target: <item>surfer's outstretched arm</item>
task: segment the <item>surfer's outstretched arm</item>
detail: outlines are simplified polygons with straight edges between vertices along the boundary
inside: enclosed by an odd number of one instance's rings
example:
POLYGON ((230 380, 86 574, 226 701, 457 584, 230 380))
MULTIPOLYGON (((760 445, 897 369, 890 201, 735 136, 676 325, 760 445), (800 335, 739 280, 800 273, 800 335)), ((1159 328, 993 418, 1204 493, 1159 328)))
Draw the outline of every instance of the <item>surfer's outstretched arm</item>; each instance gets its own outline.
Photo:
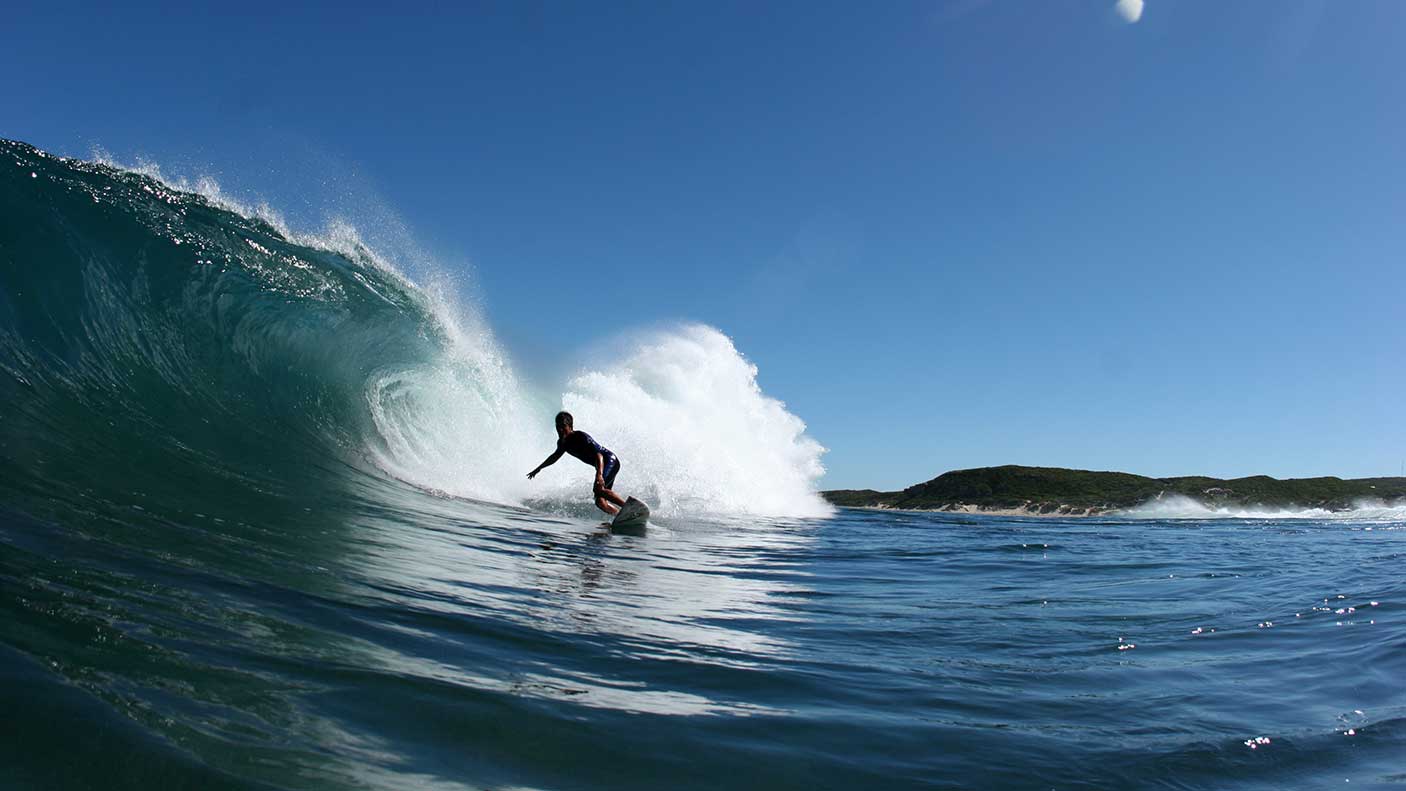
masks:
POLYGON ((527 474, 526 478, 531 479, 544 468, 553 464, 560 459, 565 451, 559 449, 553 453, 548 457, 536 468, 527 474))

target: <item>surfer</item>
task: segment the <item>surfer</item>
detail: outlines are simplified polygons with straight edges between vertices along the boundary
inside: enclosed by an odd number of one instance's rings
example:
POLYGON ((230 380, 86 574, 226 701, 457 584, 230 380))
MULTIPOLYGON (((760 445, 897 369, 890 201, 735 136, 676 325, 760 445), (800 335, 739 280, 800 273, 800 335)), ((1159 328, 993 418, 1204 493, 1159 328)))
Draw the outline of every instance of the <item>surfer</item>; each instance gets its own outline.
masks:
POLYGON ((587 432, 574 430, 572 414, 562 411, 555 416, 555 426, 559 439, 555 451, 526 476, 531 479, 544 468, 553 464, 566 452, 596 469, 593 491, 596 506, 609 515, 615 515, 626 502, 611 489, 621 465, 616 456, 597 442, 587 432))

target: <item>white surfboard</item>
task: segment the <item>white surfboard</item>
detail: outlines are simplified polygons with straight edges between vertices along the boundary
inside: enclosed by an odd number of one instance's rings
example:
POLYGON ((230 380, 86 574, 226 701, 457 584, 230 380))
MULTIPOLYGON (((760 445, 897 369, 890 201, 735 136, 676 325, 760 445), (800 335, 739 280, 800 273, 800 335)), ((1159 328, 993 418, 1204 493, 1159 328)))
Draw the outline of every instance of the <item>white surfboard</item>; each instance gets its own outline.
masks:
POLYGON ((611 528, 632 527, 643 527, 650 515, 650 511, 647 505, 634 497, 629 497, 611 522, 611 528))

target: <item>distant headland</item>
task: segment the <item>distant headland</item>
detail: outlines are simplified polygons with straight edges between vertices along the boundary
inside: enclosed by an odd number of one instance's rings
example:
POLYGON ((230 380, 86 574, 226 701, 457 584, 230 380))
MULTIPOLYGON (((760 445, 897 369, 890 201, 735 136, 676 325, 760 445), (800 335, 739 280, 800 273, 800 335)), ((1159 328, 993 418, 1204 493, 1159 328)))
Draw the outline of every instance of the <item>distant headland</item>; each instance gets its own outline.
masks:
POLYGON ((824 499, 837 506, 889 509, 1052 516, 1091 516, 1130 509, 1163 499, 1184 497, 1209 508, 1350 510, 1367 501, 1392 505, 1406 504, 1406 477, 1347 479, 1325 477, 1280 480, 1263 475, 1227 480, 1200 476, 1153 478, 1127 473, 1008 465, 952 471, 900 491, 836 490, 821 492, 824 499))

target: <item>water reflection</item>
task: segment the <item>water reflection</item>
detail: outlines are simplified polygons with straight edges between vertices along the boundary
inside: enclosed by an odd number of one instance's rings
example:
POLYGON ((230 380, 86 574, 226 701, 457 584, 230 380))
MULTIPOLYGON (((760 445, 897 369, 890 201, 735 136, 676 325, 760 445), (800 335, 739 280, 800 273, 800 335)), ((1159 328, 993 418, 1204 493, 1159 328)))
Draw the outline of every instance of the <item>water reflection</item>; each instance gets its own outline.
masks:
POLYGON ((594 521, 535 513, 507 507, 416 495, 402 498, 406 510, 396 514, 364 514, 347 534, 361 536, 348 544, 344 595, 351 601, 375 602, 400 613, 392 621, 430 620, 418 632, 433 647, 412 642, 378 646, 373 658, 389 671, 522 695, 567 699, 584 706, 663 714, 691 714, 760 709, 756 706, 710 699, 692 687, 688 693, 653 682, 652 674, 669 675, 659 667, 643 667, 639 661, 748 670, 787 656, 793 647, 768 624, 794 618, 780 603, 807 591, 805 572, 796 558, 812 539, 795 524, 746 522, 672 522, 651 527, 642 537, 613 534, 594 521), (487 655, 499 651, 517 657, 508 667, 494 667, 487 655), (445 634, 457 634, 444 620, 458 620, 459 646, 444 646, 445 634), (458 656, 447 664, 424 654, 458 656), (600 667, 619 667, 619 674, 601 675, 600 667))

